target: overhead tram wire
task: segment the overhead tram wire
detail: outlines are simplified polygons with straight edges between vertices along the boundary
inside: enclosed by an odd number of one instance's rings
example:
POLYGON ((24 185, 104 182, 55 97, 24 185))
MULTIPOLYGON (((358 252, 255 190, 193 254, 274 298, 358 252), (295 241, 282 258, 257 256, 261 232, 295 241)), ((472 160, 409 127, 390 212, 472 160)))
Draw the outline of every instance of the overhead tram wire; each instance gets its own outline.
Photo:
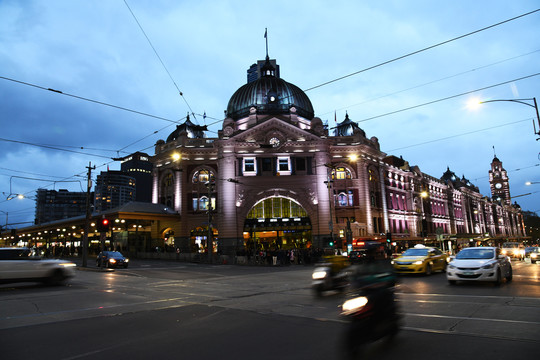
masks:
POLYGON ((502 60, 462 72, 458 73, 434 80, 421 84, 380 96, 366 100, 360 103, 353 104, 342 108, 336 109, 319 115, 322 116, 330 114, 334 112, 352 108, 356 106, 361 105, 384 98, 399 94, 408 91, 419 88, 439 82, 460 76, 469 73, 473 72, 509 61, 522 57, 533 54, 540 51, 539 49, 523 54, 502 60))
POLYGON ((533 74, 511 80, 496 84, 477 89, 458 94, 439 99, 420 104, 398 110, 379 115, 357 121, 359 122, 357 123, 369 121, 375 119, 386 116, 391 115, 409 110, 425 106, 451 99, 467 95, 480 91, 511 83, 514 82, 523 80, 534 77, 540 75, 540 73, 533 74))
POLYGON ((182 91, 181 91, 168 70, 155 48, 135 15, 131 9, 127 2, 127 0, 123 0, 126 6, 132 15, 138 26, 144 35, 164 69, 173 83, 177 90, 179 94, 182 98, 186 104, 194 118, 198 125, 198 121, 191 107, 184 96, 182 91))
POLYGON ((394 152, 396 151, 410 148, 424 145, 441 141, 452 139, 458 137, 472 134, 493 129, 516 124, 523 122, 529 121, 535 118, 526 118, 528 119, 518 120, 513 122, 507 123, 502 124, 486 128, 471 131, 463 133, 453 135, 445 137, 432 140, 425 141, 420 143, 404 146, 397 148, 387 150, 387 152, 394 152))
POLYGON ((426 51, 458 40, 475 34, 484 31, 521 18, 535 13, 540 11, 540 8, 535 10, 531 11, 506 20, 488 26, 453 38, 418 50, 395 58, 378 64, 340 77, 323 83, 304 90, 302 91, 307 92, 332 83, 336 82, 355 75, 392 63, 397 61, 426 51))
POLYGON ((110 156, 106 156, 102 155, 88 153, 77 151, 59 148, 51 146, 38 144, 27 142, 2 138, 0 138, 0 141, 10 142, 15 143, 33 146, 51 149, 53 150, 62 151, 79 154, 98 157, 110 159, 110 156))
POLYGON ((157 116, 135 110, 115 105, 95 100, 75 95, 63 92, 59 90, 48 88, 30 83, 2 76, 0 76, 0 79, 2 79, 29 86, 48 91, 71 97, 90 102, 130 112, 140 115, 146 116, 157 119, 177 124, 177 121, 157 116))

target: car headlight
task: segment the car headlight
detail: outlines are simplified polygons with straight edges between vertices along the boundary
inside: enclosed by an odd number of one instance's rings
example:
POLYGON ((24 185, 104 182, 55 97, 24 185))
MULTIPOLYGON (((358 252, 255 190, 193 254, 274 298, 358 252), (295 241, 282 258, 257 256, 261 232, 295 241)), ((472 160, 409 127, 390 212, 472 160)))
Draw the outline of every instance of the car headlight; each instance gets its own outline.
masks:
POLYGON ((343 312, 345 313, 349 313, 357 311, 366 305, 368 301, 367 297, 362 296, 356 298, 350 299, 344 302, 342 306, 343 312))
POLYGON ((393 265, 395 263, 394 260, 392 260, 389 262, 393 265))
POLYGON ((502 253, 504 255, 508 254, 507 253, 507 250, 502 250, 501 254, 502 253))
POLYGON ((67 262, 65 263, 61 263, 58 265, 65 267, 75 267, 76 265, 76 264, 71 262, 67 262))
POLYGON ((455 269, 456 267, 454 265, 450 264, 448 266, 449 269, 455 269))
POLYGON ((482 265, 482 269, 492 269, 494 267, 495 263, 489 263, 483 266, 482 265))
POLYGON ((323 279, 327 276, 327 272, 325 271, 314 271, 312 275, 312 277, 314 280, 318 280, 323 279))
POLYGON ((112 258, 108 260, 110 261, 109 262, 114 264, 115 262, 116 264, 116 260, 112 258))
POLYGON ((421 265, 424 263, 422 262, 424 261, 420 260, 413 263, 415 265, 421 265))
POLYGON ((539 255, 536 253, 531 253, 530 256, 531 258, 535 258, 539 255))

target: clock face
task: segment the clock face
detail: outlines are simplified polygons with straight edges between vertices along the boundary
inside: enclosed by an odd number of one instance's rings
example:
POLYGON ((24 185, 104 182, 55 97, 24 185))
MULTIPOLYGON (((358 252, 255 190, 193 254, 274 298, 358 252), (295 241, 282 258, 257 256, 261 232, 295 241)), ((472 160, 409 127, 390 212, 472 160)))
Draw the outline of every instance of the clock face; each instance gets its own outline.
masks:
POLYGON ((233 133, 233 129, 232 128, 228 126, 228 127, 225 128, 223 132, 225 136, 229 136, 233 133))
POLYGON ((501 189, 502 188, 502 184, 500 183, 496 183, 495 186, 496 189, 501 189))
POLYGON ((274 137, 269 140, 270 145, 273 145, 271 146, 276 147, 280 145, 280 140, 278 138, 274 137))

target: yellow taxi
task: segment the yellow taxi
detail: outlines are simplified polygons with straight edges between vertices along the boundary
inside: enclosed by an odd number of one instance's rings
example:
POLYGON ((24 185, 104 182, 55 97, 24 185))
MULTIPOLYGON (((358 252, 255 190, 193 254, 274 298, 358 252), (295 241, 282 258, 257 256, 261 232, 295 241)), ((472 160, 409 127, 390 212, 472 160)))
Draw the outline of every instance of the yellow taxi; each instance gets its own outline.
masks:
POLYGON ((421 273, 429 275, 434 271, 445 271, 449 259, 447 254, 442 252, 440 249, 433 247, 427 247, 423 245, 416 245, 415 247, 407 250, 392 261, 393 266, 396 273, 407 273, 416 274, 421 273))

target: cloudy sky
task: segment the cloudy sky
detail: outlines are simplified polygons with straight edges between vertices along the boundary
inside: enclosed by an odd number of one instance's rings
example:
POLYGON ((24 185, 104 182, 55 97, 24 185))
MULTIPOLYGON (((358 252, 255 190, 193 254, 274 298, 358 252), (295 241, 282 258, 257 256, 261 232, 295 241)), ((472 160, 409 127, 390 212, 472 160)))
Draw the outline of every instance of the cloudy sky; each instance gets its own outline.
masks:
POLYGON ((120 0, 0 0, 0 224, 30 225, 36 211, 33 199, 38 188, 83 191, 86 166, 95 164, 94 178, 100 171, 120 169, 111 158, 142 150, 153 155, 153 144, 166 137, 188 113, 195 113, 193 122, 210 126, 209 138, 216 136, 231 94, 246 82, 246 71, 256 60, 265 58, 264 30, 268 28, 269 55, 280 64, 281 77, 305 90, 312 102, 316 115, 332 126, 347 114, 363 128, 368 137, 377 136, 384 152, 402 157, 433 177, 440 177, 448 167, 458 175, 470 179, 484 195, 489 195, 488 171, 495 152, 510 176, 511 196, 527 194, 514 199, 525 210, 540 211, 540 184, 525 186, 525 181, 540 181, 540 144, 532 126, 537 117, 533 107, 511 102, 491 102, 472 110, 467 104, 474 98, 484 100, 540 98, 540 4, 539 0, 373 1, 318 1, 120 0), (16 194, 23 194, 28 198, 6 200, 16 194))

